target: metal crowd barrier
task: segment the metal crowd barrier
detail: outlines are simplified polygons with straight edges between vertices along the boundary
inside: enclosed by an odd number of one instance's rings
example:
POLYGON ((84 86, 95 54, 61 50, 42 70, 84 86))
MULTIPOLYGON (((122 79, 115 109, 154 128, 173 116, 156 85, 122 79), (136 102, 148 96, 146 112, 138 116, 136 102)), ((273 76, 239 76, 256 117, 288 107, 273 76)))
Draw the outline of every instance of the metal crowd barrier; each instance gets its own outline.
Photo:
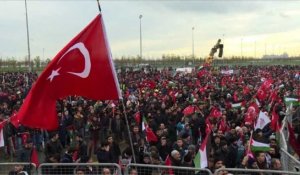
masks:
POLYGON ((193 175, 197 174, 202 175, 213 175, 213 173, 208 169, 204 169, 187 167, 167 166, 162 165, 142 164, 128 164, 125 169, 124 171, 124 175, 131 175, 137 173, 138 175, 142 174, 149 174, 154 175, 152 174, 159 175, 193 175))
POLYGON ((273 170, 263 169, 247 169, 229 168, 220 168, 215 171, 214 175, 254 175, 252 174, 259 175, 286 175, 290 174, 295 175, 300 175, 300 172, 284 171, 273 170))
POLYGON ((105 174, 104 172, 115 175, 120 175, 122 174, 120 166, 118 164, 108 163, 44 163, 39 166, 38 171, 38 175, 62 175, 60 174, 66 175, 85 174, 105 174))
POLYGON ((17 174, 17 172, 25 172, 29 175, 35 175, 36 173, 36 167, 33 165, 35 164, 29 163, 13 162, 11 163, 0 163, 0 175, 17 174))
POLYGON ((298 160, 293 156, 292 155, 282 148, 281 149, 281 160, 283 167, 284 165, 284 170, 288 171, 299 172, 300 172, 300 161, 298 160))

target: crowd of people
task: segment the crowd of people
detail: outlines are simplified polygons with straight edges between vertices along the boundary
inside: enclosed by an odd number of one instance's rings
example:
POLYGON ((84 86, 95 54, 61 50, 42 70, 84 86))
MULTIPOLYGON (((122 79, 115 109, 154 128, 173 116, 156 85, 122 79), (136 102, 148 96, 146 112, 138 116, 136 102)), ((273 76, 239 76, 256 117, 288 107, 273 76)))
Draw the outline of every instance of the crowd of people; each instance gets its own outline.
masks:
MULTIPOLYGON (((198 167, 195 157, 204 139, 209 138, 206 144, 207 152, 207 168, 213 172, 221 167, 232 168, 266 169, 281 170, 280 149, 275 136, 275 131, 269 124, 261 129, 253 129, 256 122, 257 116, 249 117, 249 106, 253 103, 257 103, 260 111, 264 112, 271 119, 274 111, 278 114, 280 123, 286 115, 287 106, 284 102, 285 97, 300 99, 300 79, 294 75, 299 75, 300 66, 238 66, 230 67, 224 66, 219 68, 207 67, 196 69, 189 73, 185 72, 178 72, 171 68, 158 69, 150 67, 135 70, 127 68, 123 68, 118 71, 118 77, 123 97, 123 101, 96 101, 77 96, 71 96, 57 101, 57 116, 59 120, 59 128, 55 131, 47 131, 36 128, 27 128, 23 125, 16 128, 9 123, 2 127, 4 144, 0 149, 1 158, 7 157, 19 162, 31 162, 30 155, 34 146, 45 158, 39 162, 44 163, 89 163, 93 162, 106 163, 117 163, 123 168, 128 164, 133 163, 193 167, 198 167), (252 137, 264 143, 269 143, 271 148, 267 151, 256 151, 249 155, 249 142, 252 137), (268 86, 269 90, 260 95, 260 88, 264 82, 272 79, 268 86), (128 124, 130 132, 126 129, 128 124)), ((2 81, 0 85, 0 121, 8 119, 18 111, 31 86, 38 77, 37 73, 17 73, 1 73, 2 81)), ((113 174, 113 168, 96 168, 90 167, 79 167, 75 168, 75 174, 96 174, 99 170, 104 174, 113 174)), ((132 168, 130 173, 144 175, 163 174, 156 168, 132 168)), ((57 166, 44 170, 49 174, 63 174, 57 166)), ((295 106, 291 109, 294 116, 299 114, 299 107, 295 106)), ((296 133, 300 133, 300 126, 298 122, 293 126, 296 133)), ((179 175, 181 171, 174 168, 172 172, 179 175)), ((73 169, 64 174, 73 174, 73 169)), ((189 171, 188 174, 195 174, 195 171, 189 171)), ((300 135, 297 139, 300 143, 300 135)), ((22 169, 26 171, 26 166, 22 169)))

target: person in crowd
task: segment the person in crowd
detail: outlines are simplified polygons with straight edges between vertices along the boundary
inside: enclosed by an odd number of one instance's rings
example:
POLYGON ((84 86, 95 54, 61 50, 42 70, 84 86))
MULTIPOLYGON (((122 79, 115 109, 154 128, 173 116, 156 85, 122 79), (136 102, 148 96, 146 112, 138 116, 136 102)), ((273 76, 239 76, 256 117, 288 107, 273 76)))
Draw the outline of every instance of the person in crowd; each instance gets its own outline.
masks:
POLYGON ((110 154, 112 155, 112 162, 115 163, 119 163, 119 161, 121 158, 121 152, 118 144, 115 143, 113 139, 113 135, 112 137, 111 135, 107 137, 107 141, 109 145, 110 154))
MULTIPOLYGON (((31 162, 32 153, 33 149, 33 142, 31 138, 28 138, 26 141, 26 142, 23 147, 20 151, 17 159, 18 162, 24 162, 26 163, 31 162)), ((24 165, 23 167, 24 171, 28 172, 29 173, 30 173, 32 166, 30 165, 24 165)))
POLYGON ((15 165, 13 170, 12 170, 7 174, 10 175, 29 175, 28 172, 27 172, 23 170, 24 168, 24 166, 19 164, 17 165, 15 165))
POLYGON ((108 142, 106 141, 105 141, 101 143, 101 146, 97 153, 97 159, 99 163, 113 163, 113 159, 110 151, 110 147, 108 142))
POLYGON ((76 137, 76 143, 77 141, 76 145, 77 155, 77 160, 82 158, 83 157, 87 157, 88 155, 88 150, 87 145, 82 135, 80 134, 82 133, 77 133, 75 139, 76 137))
MULTIPOLYGON (((54 133, 50 133, 50 140, 46 143, 44 152, 45 156, 45 158, 46 162, 52 158, 56 158, 61 156, 62 155, 63 147, 60 142, 59 139, 59 134, 56 132, 52 132, 54 133)), ((58 162, 60 161, 60 158, 59 157, 58 162)))

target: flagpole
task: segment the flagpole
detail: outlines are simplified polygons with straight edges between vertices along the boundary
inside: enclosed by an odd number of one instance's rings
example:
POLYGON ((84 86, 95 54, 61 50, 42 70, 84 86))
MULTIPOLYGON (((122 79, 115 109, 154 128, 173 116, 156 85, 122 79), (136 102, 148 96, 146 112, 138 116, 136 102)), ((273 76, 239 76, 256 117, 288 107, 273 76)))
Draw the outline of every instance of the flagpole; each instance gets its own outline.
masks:
POLYGON ((97 2, 100 15, 101 13, 101 7, 99 1, 100 0, 97 0, 97 2))
MULTIPOLYGON (((136 163, 136 159, 134 150, 131 136, 130 131, 129 124, 127 116, 126 110, 123 99, 121 99, 122 104, 123 108, 123 112, 125 117, 126 124, 128 132, 129 140, 130 140, 130 144, 132 152, 133 159, 134 163, 136 163)), ((100 15, 101 13, 101 8, 99 0, 97 0, 97 2, 100 15)))
POLYGON ((136 159, 134 150, 133 146, 132 139, 130 131, 129 124, 127 116, 126 109, 124 104, 124 100, 122 99, 121 98, 123 108, 123 112, 125 117, 126 124, 128 132, 129 140, 130 140, 130 144, 132 152, 132 156, 133 156, 134 163, 136 163, 136 159))
POLYGON ((30 62, 31 58, 30 59, 31 55, 30 52, 30 48, 29 33, 28 21, 27 6, 27 0, 25 0, 25 7, 26 21, 27 36, 27 41, 28 51, 28 55, 29 67, 28 71, 31 72, 31 60, 30 62))

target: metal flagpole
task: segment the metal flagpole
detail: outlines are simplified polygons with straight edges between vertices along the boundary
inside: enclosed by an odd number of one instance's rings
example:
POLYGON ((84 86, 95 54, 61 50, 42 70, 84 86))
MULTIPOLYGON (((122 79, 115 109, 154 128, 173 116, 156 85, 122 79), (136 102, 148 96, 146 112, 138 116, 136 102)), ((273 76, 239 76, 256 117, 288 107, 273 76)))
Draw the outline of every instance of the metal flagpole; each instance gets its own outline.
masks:
POLYGON ((101 7, 99 1, 100 0, 97 0, 98 7, 99 9, 100 14, 101 12, 101 7))
POLYGON ((30 56, 31 58, 30 52, 30 48, 29 33, 28 20, 27 5, 27 0, 25 0, 25 8, 26 14, 25 12, 26 16, 26 21, 27 35, 27 41, 28 51, 28 55, 29 67, 28 71, 31 72, 31 60, 30 56))
MULTIPOLYGON (((124 103, 124 101, 122 98, 121 100, 123 108, 123 112, 125 117, 126 124, 128 132, 129 140, 130 140, 130 144, 132 152, 133 159, 134 163, 136 163, 136 159, 134 150, 131 136, 130 131, 129 123, 128 120, 126 110, 124 103)), ((97 0, 97 2, 100 14, 101 14, 101 7, 99 1, 100 0, 97 0)))
POLYGON ((132 139, 130 131, 128 119, 125 106, 124 104, 124 100, 122 98, 121 102, 122 100, 123 111, 125 118, 127 128, 128 132, 128 134, 130 142, 132 153, 133 158, 134 162, 135 163, 136 163, 136 159, 134 150, 133 145, 132 139))

